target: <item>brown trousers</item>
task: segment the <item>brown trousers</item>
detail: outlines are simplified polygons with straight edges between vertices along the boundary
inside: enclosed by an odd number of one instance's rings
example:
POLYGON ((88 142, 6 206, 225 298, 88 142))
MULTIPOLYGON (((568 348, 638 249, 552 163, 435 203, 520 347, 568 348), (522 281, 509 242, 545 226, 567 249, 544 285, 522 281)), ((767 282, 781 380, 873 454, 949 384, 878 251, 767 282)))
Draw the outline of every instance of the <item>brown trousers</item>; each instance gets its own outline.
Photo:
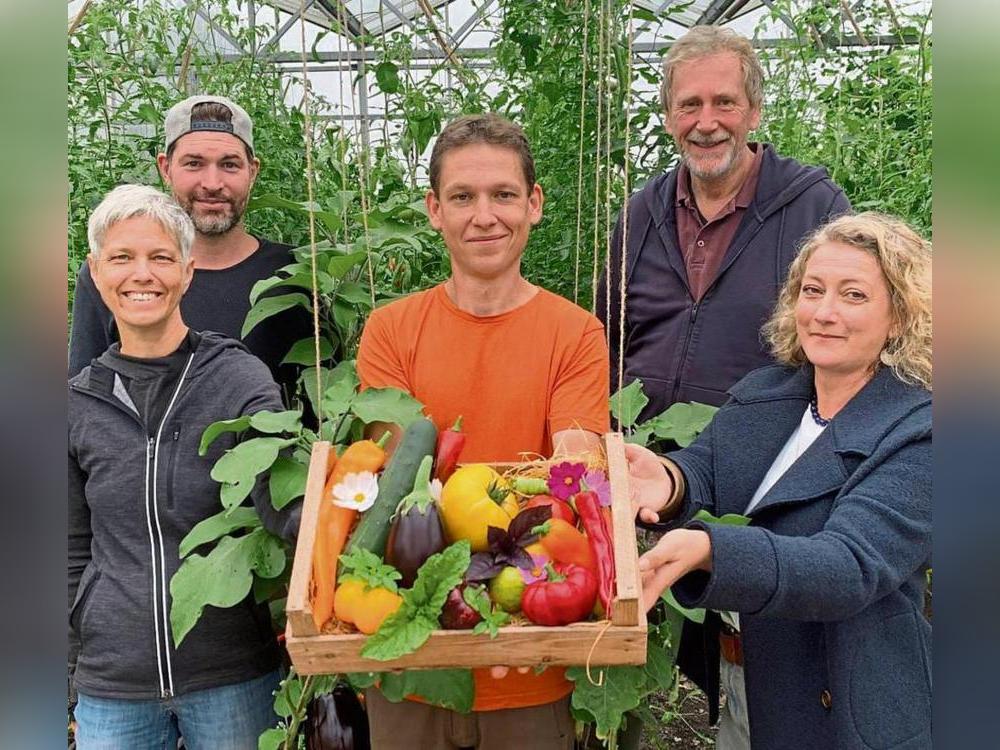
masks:
POLYGON ((464 747, 479 750, 573 750, 575 739, 575 723, 569 711, 570 695, 555 702, 532 707, 461 714, 450 710, 406 700, 396 703, 389 702, 377 688, 364 691, 370 728, 372 750, 459 750, 464 747))

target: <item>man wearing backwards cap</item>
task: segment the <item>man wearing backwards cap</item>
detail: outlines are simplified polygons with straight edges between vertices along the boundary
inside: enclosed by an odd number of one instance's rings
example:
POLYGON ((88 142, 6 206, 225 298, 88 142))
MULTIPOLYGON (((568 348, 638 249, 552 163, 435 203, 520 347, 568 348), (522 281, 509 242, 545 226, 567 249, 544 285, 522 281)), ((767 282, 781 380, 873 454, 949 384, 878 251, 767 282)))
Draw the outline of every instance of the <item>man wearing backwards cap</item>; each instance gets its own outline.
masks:
MULTIPOLYGON (((161 177, 194 223, 197 233, 190 253, 195 262, 194 278, 181 303, 182 317, 194 331, 212 330, 243 341, 252 353, 265 362, 282 389, 286 402, 294 391, 297 369, 280 363, 296 340, 312 336, 311 320, 303 308, 292 308, 264 320, 243 338, 240 333, 250 305, 249 297, 252 286, 292 261, 290 247, 253 236, 245 230, 242 217, 261 164, 254 151, 252 119, 243 108, 223 96, 198 95, 182 100, 168 111, 165 121, 165 151, 156 157, 161 177)), ((102 302, 85 264, 78 275, 73 308, 73 326, 70 341, 69 373, 72 377, 119 339, 112 314, 102 302)))

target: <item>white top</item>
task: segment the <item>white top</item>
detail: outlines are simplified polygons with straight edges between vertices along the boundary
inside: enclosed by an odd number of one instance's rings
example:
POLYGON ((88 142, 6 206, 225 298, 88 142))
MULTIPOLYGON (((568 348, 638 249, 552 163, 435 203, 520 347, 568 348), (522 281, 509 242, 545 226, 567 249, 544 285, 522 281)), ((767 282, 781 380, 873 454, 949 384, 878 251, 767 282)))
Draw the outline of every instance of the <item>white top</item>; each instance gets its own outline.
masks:
MULTIPOLYGON (((759 503, 764 496, 782 476, 822 433, 827 428, 818 424, 812 417, 811 410, 808 406, 804 412, 799 424, 777 456, 745 509, 744 514, 749 514, 759 503)), ((739 613, 724 611, 720 613, 724 622, 739 630, 739 613)))

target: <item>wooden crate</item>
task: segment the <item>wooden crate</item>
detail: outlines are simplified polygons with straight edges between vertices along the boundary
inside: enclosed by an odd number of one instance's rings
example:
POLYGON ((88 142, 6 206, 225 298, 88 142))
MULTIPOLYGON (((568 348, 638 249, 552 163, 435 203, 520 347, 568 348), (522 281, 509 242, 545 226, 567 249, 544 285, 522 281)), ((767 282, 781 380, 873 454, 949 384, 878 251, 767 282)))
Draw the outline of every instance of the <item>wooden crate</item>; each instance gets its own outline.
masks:
POLYGON ((564 627, 508 626, 501 628, 496 638, 466 630, 437 630, 416 652, 391 661, 370 660, 359 655, 367 637, 362 634, 321 634, 316 630, 309 602, 310 581, 316 528, 330 445, 322 441, 313 445, 303 511, 287 602, 286 647, 299 674, 319 674, 414 669, 489 667, 493 665, 524 666, 544 665, 563 666, 594 665, 636 665, 645 663, 647 639, 645 611, 640 605, 640 583, 634 519, 627 491, 628 477, 622 435, 609 432, 604 438, 611 486, 615 561, 617 577, 616 596, 612 604, 611 621, 575 623, 564 627))

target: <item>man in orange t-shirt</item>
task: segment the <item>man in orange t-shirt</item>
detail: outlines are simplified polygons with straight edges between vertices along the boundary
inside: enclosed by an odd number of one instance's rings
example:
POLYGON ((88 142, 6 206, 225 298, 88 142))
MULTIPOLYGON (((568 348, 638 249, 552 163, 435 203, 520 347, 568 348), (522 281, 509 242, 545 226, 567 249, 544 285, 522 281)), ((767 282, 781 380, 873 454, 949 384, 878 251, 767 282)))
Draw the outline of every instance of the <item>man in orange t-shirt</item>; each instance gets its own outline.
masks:
MULTIPOLYGON (((542 218, 543 193, 536 181, 529 143, 520 128, 495 114, 460 117, 445 128, 434 146, 430 164, 431 189, 426 198, 431 224, 442 233, 451 260, 452 275, 445 283, 375 310, 366 324, 358 353, 357 368, 363 387, 398 387, 421 401, 440 431, 449 428, 460 415, 468 439, 461 459, 466 462, 517 461, 521 454, 578 453, 596 448, 600 434, 609 430, 608 403, 609 357, 602 326, 595 317, 559 296, 531 284, 521 276, 520 263, 531 227, 542 218)), ((572 750, 575 727, 569 711, 570 684, 561 668, 542 671, 495 669, 474 671, 476 693, 473 713, 466 715, 410 701, 390 703, 376 689, 367 692, 373 749, 378 750, 452 750, 469 747, 478 750, 572 750)))

